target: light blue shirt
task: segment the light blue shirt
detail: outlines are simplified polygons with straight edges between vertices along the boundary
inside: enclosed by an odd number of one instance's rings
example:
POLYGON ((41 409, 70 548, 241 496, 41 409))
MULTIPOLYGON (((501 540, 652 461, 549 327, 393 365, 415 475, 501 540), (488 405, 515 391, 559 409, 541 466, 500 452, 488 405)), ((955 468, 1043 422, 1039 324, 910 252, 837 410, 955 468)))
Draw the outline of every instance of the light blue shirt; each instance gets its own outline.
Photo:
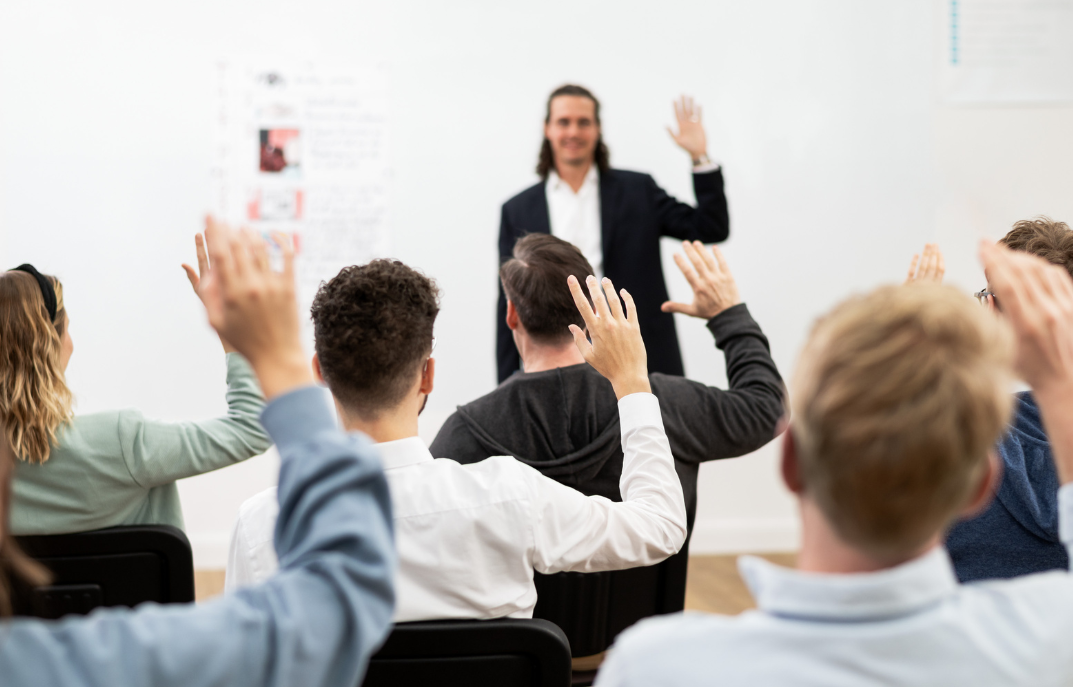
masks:
POLYGON ((282 460, 279 487, 280 513, 275 532, 275 546, 280 555, 280 573, 264 583, 201 605, 144 605, 135 610, 102 609, 86 617, 51 622, 20 619, 0 623, 0 683, 5 687, 44 687, 84 685, 177 687, 240 686, 359 686, 369 658, 390 629, 394 600, 393 584, 394 556, 388 486, 370 441, 338 430, 322 391, 311 386, 288 393, 267 404, 261 422, 278 447, 282 460))
MULTIPOLYGON (((959 585, 945 550, 938 547, 918 559, 879 573, 846 575, 805 573, 777 566, 757 558, 743 557, 738 564, 759 608, 736 617, 689 613, 644 621, 620 636, 596 679, 598 687, 625 685, 813 685, 831 687, 846 685, 974 685, 1073 685, 1073 576, 1064 570, 1006 580, 959 585)), ((1060 488, 1058 495, 1061 540, 1073 550, 1073 484, 1060 488)))

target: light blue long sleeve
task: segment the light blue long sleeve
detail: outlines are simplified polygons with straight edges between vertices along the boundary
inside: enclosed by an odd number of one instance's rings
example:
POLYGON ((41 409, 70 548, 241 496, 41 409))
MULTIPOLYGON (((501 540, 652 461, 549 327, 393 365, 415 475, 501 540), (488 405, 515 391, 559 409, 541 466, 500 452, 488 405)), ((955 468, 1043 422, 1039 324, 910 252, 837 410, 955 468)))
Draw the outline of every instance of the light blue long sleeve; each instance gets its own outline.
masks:
POLYGON ((107 609, 82 618, 51 622, 21 619, 0 623, 0 684, 9 687, 67 687, 76 685, 182 687, 352 686, 359 684, 371 653, 381 644, 390 627, 394 601, 393 576, 395 563, 388 487, 370 441, 338 431, 322 391, 310 386, 274 399, 262 413, 262 424, 278 446, 282 461, 279 488, 280 513, 275 540, 281 563, 281 572, 265 583, 199 606, 145 604, 134 611, 107 609))

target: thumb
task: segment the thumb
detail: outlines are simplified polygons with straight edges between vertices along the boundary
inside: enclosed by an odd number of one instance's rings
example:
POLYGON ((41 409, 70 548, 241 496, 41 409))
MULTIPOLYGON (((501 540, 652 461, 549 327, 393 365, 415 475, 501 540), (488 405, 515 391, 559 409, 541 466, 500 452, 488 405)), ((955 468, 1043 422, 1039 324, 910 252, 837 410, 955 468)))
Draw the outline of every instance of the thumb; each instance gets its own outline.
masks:
POLYGON ((678 302, 666 301, 661 306, 661 311, 667 313, 679 313, 688 315, 692 314, 692 309, 690 305, 678 302))
POLYGON ((568 326, 573 337, 575 344, 585 360, 588 361, 592 358, 592 346, 582 329, 576 325, 572 324, 568 326))
POLYGON ((675 142, 677 142, 678 138, 677 134, 670 128, 672 127, 667 126, 666 129, 668 133, 675 142))

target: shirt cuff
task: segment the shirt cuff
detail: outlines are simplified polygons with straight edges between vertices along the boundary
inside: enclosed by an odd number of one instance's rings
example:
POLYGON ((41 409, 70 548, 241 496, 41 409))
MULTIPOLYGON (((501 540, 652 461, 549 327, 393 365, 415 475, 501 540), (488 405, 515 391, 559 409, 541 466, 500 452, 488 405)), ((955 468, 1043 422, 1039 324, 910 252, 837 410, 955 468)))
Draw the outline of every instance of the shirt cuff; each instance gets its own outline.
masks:
POLYGON ((692 170, 694 174, 699 174, 710 173, 718 170, 721 168, 721 164, 717 161, 709 160, 709 162, 697 165, 694 165, 692 170))
POLYGON ((657 427, 662 430, 663 425, 659 402, 655 394, 639 392, 627 395, 618 401, 620 421, 620 426, 623 437, 630 431, 642 427, 657 427))
POLYGON ((261 414, 261 424, 275 443, 282 457, 290 445, 305 443, 323 432, 337 432, 333 411, 327 400, 324 389, 311 385, 294 390, 276 397, 267 404, 261 414))
POLYGON ((1073 483, 1069 483, 1062 486, 1058 491, 1058 502, 1059 536, 1061 541, 1069 547, 1073 548, 1073 483))

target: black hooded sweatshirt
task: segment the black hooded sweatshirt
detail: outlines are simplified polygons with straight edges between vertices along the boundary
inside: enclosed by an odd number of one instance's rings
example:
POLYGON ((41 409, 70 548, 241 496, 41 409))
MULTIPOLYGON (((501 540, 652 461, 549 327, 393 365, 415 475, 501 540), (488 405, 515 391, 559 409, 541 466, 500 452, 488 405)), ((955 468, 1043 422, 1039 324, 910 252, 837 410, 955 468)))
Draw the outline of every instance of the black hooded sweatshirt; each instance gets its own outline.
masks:
MULTIPOLYGON (((448 418, 430 448, 431 454, 467 464, 502 455, 511 455, 548 476, 587 495, 598 495, 621 502, 619 487, 623 458, 617 401, 611 383, 586 363, 533 373, 515 373, 492 392, 462 407, 448 418)), ((743 304, 729 308, 706 323, 725 357, 729 390, 711 387, 682 377, 657 373, 650 374, 652 390, 659 400, 662 417, 683 490, 690 531, 694 522, 699 464, 706 461, 740 456, 758 449, 773 438, 783 411, 783 383, 769 350, 768 341, 743 304)))

